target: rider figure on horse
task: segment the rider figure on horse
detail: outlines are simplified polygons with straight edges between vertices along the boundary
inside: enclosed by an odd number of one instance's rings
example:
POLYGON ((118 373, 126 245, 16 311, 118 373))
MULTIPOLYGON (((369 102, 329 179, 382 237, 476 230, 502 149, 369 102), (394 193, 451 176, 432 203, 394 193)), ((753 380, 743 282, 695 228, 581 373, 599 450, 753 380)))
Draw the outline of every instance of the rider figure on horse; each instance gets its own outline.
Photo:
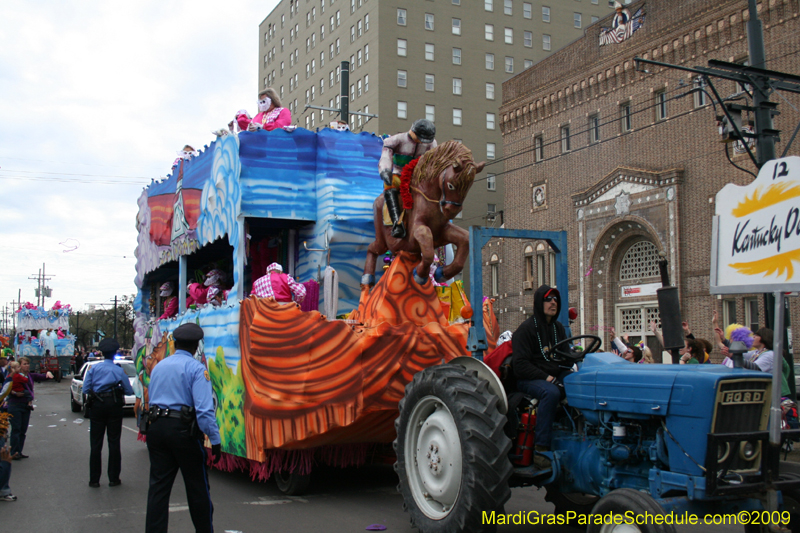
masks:
POLYGON ((437 146, 435 138, 435 125, 427 119, 421 119, 414 122, 410 130, 384 139, 382 153, 379 163, 379 173, 384 182, 384 192, 385 204, 392 222, 392 236, 399 239, 404 238, 406 234, 405 227, 400 220, 403 210, 400 198, 400 176, 404 166, 437 146))

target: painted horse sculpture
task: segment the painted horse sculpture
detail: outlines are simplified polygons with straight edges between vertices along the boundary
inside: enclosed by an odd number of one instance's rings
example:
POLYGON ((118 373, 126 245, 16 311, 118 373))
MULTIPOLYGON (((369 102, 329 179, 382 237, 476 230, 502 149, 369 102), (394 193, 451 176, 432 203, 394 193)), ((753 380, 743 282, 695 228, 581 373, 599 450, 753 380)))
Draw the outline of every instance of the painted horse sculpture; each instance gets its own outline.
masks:
POLYGON ((407 227, 407 236, 401 240, 391 236, 391 226, 384 226, 383 219, 384 196, 380 194, 374 203, 375 240, 369 246, 361 285, 372 286, 375 282, 374 273, 378 256, 390 249, 393 253, 406 252, 422 256, 414 271, 414 280, 421 284, 427 283, 429 270, 434 258, 434 249, 452 243, 458 248, 451 264, 436 268, 434 278, 437 282, 451 278, 461 272, 469 254, 469 232, 449 222, 462 210, 463 203, 474 181, 475 175, 484 169, 485 162, 475 163, 471 151, 462 144, 455 141, 449 141, 429 151, 406 167, 404 174, 413 168, 410 180, 405 179, 401 186, 407 227), (413 205, 409 205, 409 199, 413 199, 413 205))

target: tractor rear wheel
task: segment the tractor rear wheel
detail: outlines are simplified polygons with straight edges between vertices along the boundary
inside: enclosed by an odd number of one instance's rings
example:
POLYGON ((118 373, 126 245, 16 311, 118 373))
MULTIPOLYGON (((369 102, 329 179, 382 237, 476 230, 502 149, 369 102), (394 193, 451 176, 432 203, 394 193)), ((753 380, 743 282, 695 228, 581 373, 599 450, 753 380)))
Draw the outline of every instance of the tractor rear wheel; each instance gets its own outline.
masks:
MULTIPOLYGON (((664 515, 664 510, 650 495, 633 489, 623 488, 612 491, 600 499, 591 511, 592 515, 603 517, 611 515, 619 515, 625 517, 626 513, 632 512, 634 517, 645 515, 644 513, 664 515)), ((587 529, 587 533, 676 533, 675 525, 645 523, 645 524, 626 523, 599 524, 591 523, 587 529)))
POLYGON ((495 514, 511 496, 508 482, 512 468, 507 456, 512 444, 502 430, 507 418, 499 412, 500 399, 490 391, 488 381, 478 377, 478 372, 453 363, 429 368, 416 374, 405 390, 405 396, 399 405, 399 416, 395 423, 397 437, 393 445, 398 459, 394 466, 400 480, 398 488, 404 498, 404 508, 409 512, 411 524, 423 533, 449 533, 454 531, 473 533, 495 530, 495 525, 483 524, 482 513, 495 514))
MULTIPOLYGON (((782 511, 789 511, 789 520, 788 524, 782 521, 780 525, 793 533, 800 533, 800 491, 793 489, 782 491, 783 503, 782 511)), ((751 523, 744 526, 745 533, 768 533, 772 531, 767 524, 753 524, 751 523)), ((796 480, 799 476, 793 473, 781 474, 781 479, 789 479, 796 480)), ((785 515, 781 515, 782 520, 785 515)))
POLYGON ((310 474, 301 475, 303 474, 284 472, 276 472, 274 475, 279 490, 284 494, 294 496, 305 494, 310 484, 310 474))

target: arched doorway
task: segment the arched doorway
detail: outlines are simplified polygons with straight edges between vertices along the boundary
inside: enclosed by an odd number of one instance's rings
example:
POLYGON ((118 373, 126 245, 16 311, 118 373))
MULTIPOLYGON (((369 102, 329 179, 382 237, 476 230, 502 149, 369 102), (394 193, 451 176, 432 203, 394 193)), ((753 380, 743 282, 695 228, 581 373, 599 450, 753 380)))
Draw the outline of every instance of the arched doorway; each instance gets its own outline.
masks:
POLYGON ((617 288, 613 322, 617 333, 621 336, 627 334, 631 343, 636 345, 642 340, 650 348, 656 360, 660 360, 661 346, 650 329, 650 321, 655 321, 660 330, 660 318, 656 290, 660 287, 659 250, 652 241, 644 237, 639 237, 620 247, 621 257, 616 263, 617 288))

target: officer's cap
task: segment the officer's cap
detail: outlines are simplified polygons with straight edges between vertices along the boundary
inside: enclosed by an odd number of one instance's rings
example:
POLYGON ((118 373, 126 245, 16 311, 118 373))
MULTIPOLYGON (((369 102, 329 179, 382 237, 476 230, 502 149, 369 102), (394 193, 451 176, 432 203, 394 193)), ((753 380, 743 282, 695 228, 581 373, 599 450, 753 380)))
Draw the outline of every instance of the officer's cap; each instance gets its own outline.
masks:
POLYGON ((174 330, 173 337, 176 341, 197 342, 204 338, 204 334, 203 330, 199 325, 192 323, 188 323, 180 326, 174 330))
POLYGON ((98 348, 104 354, 108 353, 115 354, 120 347, 119 343, 113 338, 105 338, 99 343, 98 348))

